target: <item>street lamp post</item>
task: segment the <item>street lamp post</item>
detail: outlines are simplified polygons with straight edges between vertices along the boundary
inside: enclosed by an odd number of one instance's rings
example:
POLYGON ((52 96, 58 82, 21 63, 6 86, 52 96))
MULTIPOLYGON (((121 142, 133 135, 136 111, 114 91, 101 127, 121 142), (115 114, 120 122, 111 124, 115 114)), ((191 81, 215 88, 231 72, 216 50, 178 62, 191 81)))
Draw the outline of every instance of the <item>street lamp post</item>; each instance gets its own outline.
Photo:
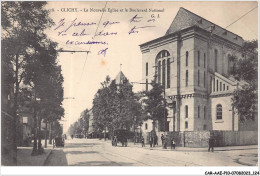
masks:
POLYGON ((136 137, 135 126, 136 120, 136 116, 134 116, 134 122, 133 126, 134 130, 134 145, 136 142, 136 137))
POLYGON ((40 99, 36 98, 36 89, 34 92, 34 117, 33 115, 34 119, 34 142, 33 149, 31 155, 33 156, 38 154, 37 145, 37 132, 38 134, 37 125, 37 120, 38 122, 37 113, 37 101, 40 101, 40 99))

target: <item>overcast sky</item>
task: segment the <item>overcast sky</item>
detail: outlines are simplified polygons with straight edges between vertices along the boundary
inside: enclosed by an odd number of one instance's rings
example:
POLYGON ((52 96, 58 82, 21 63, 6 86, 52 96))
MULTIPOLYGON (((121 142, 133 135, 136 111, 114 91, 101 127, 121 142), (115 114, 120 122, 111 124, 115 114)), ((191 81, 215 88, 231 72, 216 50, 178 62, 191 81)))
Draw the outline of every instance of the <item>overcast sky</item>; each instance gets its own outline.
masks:
MULTIPOLYGON (((141 62, 142 58, 139 45, 150 40, 163 36, 169 27, 180 7, 183 7, 196 14, 224 28, 232 23, 252 9, 257 6, 257 2, 107 2, 106 9, 118 10, 118 12, 104 12, 102 17, 102 12, 90 12, 90 7, 96 11, 105 7, 106 2, 48 2, 48 9, 54 9, 51 15, 56 25, 46 32, 51 39, 59 43, 59 47, 65 50, 87 51, 90 50, 90 54, 82 53, 60 53, 58 60, 62 68, 62 73, 64 77, 64 97, 75 97, 75 99, 65 99, 63 103, 65 110, 64 126, 65 130, 80 117, 80 113, 87 108, 91 109, 94 96, 97 91, 100 87, 100 84, 108 74, 113 80, 120 70, 120 64, 122 64, 122 70, 126 77, 132 82, 143 82, 141 75, 142 71, 141 66, 141 62), (125 12, 125 8, 129 10, 129 8, 137 9, 163 9, 163 12, 125 12), (94 41, 103 43, 92 45, 86 44, 76 45, 76 41, 81 42, 94 41), (156 26, 154 27, 141 28, 134 30, 139 32, 129 34, 129 32, 134 26, 138 27, 149 26, 156 26), (95 33, 99 33, 100 31, 107 32, 112 35, 93 37, 95 33), (129 22, 136 14, 139 18, 140 22, 129 22), (68 8, 77 8, 77 12, 65 12, 68 8), (85 26, 76 26, 68 27, 73 23, 73 19, 76 25, 80 22, 85 26), (153 18, 156 20, 151 20, 151 14, 159 15, 159 18, 153 18), (104 25, 106 21, 114 22, 114 24, 104 25), (83 36, 71 36, 74 34, 83 36), (68 44, 68 40, 73 43, 68 44), (123 8, 123 12, 119 11, 123 8)), ((228 30, 242 37, 246 40, 258 39, 258 18, 257 13, 258 9, 257 8, 228 28, 228 30)), ((143 88, 139 85, 134 85, 134 92, 139 91, 143 88)))

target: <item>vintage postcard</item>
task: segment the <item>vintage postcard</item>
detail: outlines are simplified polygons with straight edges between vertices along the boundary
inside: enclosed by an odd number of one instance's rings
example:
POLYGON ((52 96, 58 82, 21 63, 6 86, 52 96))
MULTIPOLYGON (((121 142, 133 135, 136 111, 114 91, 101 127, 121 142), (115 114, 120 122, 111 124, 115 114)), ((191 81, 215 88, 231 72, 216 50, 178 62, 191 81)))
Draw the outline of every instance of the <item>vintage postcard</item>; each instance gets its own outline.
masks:
MULTIPOLYGON (((123 171, 121 167, 108 167, 106 171, 92 167, 87 168, 97 174, 108 174, 117 171, 121 174, 192 174, 196 173, 204 175, 259 175, 258 160, 258 1, 222 1, 218 2, 182 1, 112 1, 1 1, 1 105, 1 164, 5 174, 21 174, 5 166, 41 166, 44 174, 56 172, 54 167, 47 171, 44 166, 145 166, 147 171, 134 170, 129 167, 123 171), (162 167, 156 170, 151 166, 175 166, 174 173, 171 167, 162 167), (220 170, 209 166, 229 166, 220 170), (186 166, 191 169, 177 169, 186 166)), ((59 174, 75 174, 75 167, 63 167, 59 174)), ((84 171, 85 167, 80 167, 78 171, 84 171)))

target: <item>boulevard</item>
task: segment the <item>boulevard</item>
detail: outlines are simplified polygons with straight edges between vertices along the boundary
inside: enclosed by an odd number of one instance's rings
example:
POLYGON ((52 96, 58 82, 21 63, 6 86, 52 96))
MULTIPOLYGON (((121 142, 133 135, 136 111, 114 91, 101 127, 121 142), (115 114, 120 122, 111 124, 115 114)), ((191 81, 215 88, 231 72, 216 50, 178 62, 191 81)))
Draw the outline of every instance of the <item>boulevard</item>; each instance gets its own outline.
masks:
POLYGON ((120 143, 117 147, 112 146, 110 140, 105 141, 97 139, 72 139, 66 140, 65 148, 55 148, 50 155, 45 163, 46 166, 245 166, 238 162, 241 157, 254 157, 257 153, 257 149, 233 150, 226 151, 222 151, 208 152, 206 147, 204 152, 202 151, 194 149, 193 151, 182 151, 177 149, 175 150, 165 150, 158 146, 154 148, 147 147, 142 148, 140 144, 129 143, 127 147, 121 147, 120 143))

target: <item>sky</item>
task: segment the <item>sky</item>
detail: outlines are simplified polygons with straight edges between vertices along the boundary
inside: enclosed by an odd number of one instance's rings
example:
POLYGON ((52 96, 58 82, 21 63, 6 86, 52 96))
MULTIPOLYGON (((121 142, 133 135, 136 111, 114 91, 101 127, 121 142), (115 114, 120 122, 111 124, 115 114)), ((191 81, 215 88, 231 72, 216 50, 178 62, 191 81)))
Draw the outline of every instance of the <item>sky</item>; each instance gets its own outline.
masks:
MULTIPOLYGON (((75 99, 64 99, 63 104, 65 111, 65 116, 61 122, 64 127, 64 132, 80 117, 80 113, 86 109, 91 109, 94 96, 97 90, 102 87, 100 83, 104 81, 107 75, 114 79, 121 69, 130 82, 145 82, 142 79, 142 56, 139 45, 146 42, 165 35, 166 32, 172 22, 180 7, 185 8, 194 13, 224 28, 232 24, 232 25, 226 29, 240 36, 245 40, 252 40, 258 38, 258 8, 252 11, 242 18, 238 19, 258 5, 257 2, 231 2, 194 2, 124 2, 53 2, 48 2, 47 8, 51 10, 50 16, 56 24, 46 31, 49 38, 58 43, 60 48, 64 50, 83 51, 90 51, 89 53, 85 52, 78 52, 74 53, 68 52, 60 52, 58 60, 62 68, 62 73, 64 77, 64 98, 71 97, 75 99), (148 12, 130 12, 131 9, 135 10, 139 9, 144 10, 148 12), (155 10, 155 12, 149 12, 149 8, 155 10), (94 41, 96 44, 89 44, 94 41), (101 11, 105 7, 106 11, 101 11), (157 11, 162 9, 162 13, 157 11)), ((133 90, 136 92, 142 90, 142 86, 134 83, 133 90)))

